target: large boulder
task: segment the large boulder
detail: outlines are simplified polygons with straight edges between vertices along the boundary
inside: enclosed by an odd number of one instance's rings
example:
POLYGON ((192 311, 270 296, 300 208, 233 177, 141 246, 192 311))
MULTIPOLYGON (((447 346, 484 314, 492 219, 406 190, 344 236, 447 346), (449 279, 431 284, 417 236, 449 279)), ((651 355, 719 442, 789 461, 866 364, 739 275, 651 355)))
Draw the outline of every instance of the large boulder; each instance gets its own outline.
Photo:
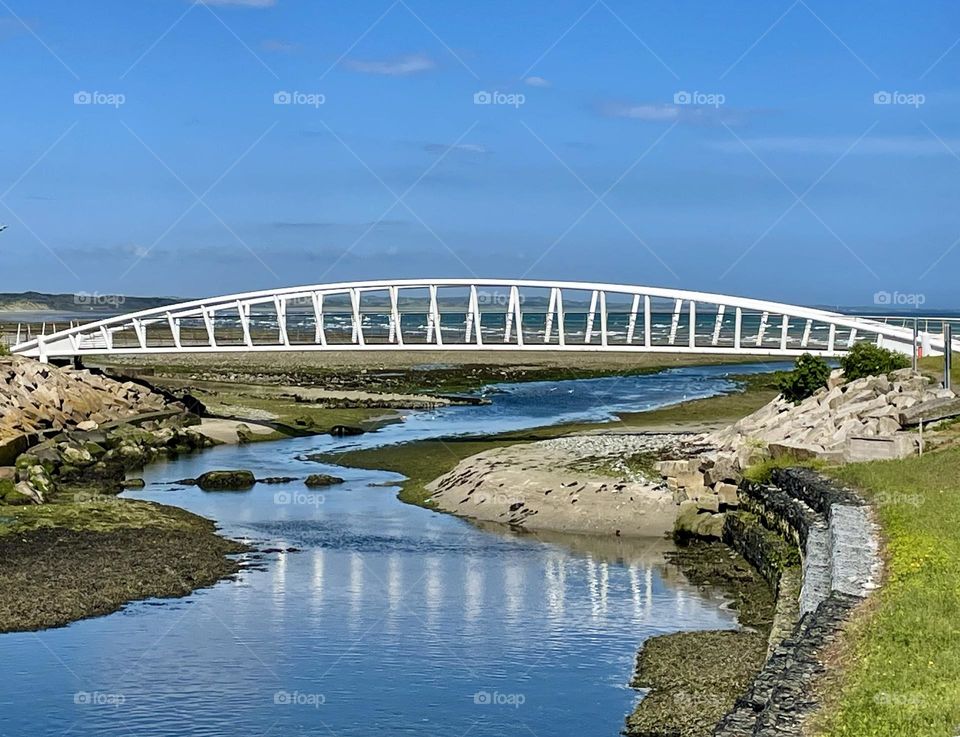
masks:
POLYGON ((254 474, 246 470, 217 470, 206 472, 197 478, 197 485, 205 491, 244 491, 253 487, 256 482, 254 474))
POLYGON ((305 485, 310 488, 314 488, 330 486, 344 483, 344 479, 334 476, 326 474, 312 474, 305 479, 305 485))

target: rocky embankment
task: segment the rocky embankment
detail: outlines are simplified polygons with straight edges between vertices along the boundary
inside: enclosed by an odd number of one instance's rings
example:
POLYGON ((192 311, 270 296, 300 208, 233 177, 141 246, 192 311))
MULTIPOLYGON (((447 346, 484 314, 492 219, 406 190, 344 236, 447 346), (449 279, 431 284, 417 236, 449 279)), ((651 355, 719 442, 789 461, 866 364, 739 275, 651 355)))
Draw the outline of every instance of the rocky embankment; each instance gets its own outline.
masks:
POLYGON ((125 486, 127 473, 159 458, 211 446, 213 442, 189 425, 199 420, 180 405, 138 383, 119 381, 84 370, 59 368, 16 356, 0 363, 0 446, 6 450, 6 458, 0 458, 0 501, 8 505, 35 504, 65 500, 65 493, 94 495, 119 493, 125 486))
POLYGON ((88 371, 57 367, 21 357, 0 358, 0 445, 19 435, 71 429, 90 430, 101 424, 145 413, 163 410, 168 405, 165 398, 147 387, 130 381, 120 382, 88 371))
POLYGON ((829 464, 906 457, 918 453, 922 439, 919 425, 934 426, 938 422, 960 415, 960 398, 951 390, 940 387, 934 380, 905 368, 887 376, 867 377, 844 383, 841 371, 834 372, 829 385, 796 405, 779 397, 752 414, 724 429, 698 438, 710 451, 695 456, 659 463, 658 470, 678 502, 677 530, 682 534, 719 538, 723 527, 723 513, 738 506, 737 486, 747 468, 761 461, 785 457, 800 460, 818 459, 829 464))
POLYGON ((645 435, 596 434, 552 439, 491 449, 464 460, 451 471, 426 486, 437 509, 472 519, 506 524, 518 529, 632 536, 659 536, 672 529, 676 513, 674 497, 657 477, 652 467, 657 458, 677 454, 691 437, 677 434, 645 435))
POLYGON ((154 460, 207 447, 215 443, 191 425, 199 420, 182 405, 136 382, 119 381, 87 371, 59 368, 17 357, 0 360, 0 476, 0 632, 39 629, 114 611, 133 599, 161 596, 181 596, 237 571, 240 565, 228 555, 246 550, 245 546, 218 536, 212 522, 179 509, 115 496, 126 487, 144 483, 127 475, 154 460))
POLYGON ((850 462, 907 456, 916 453, 919 436, 915 429, 921 423, 929 423, 960 415, 960 399, 952 390, 940 387, 933 379, 904 368, 887 376, 871 376, 844 383, 842 372, 835 371, 829 384, 795 406, 781 397, 726 429, 707 436, 705 441, 719 449, 736 452, 739 466, 746 467, 756 454, 755 447, 767 451, 771 456, 790 455, 799 458, 815 457, 834 462, 850 462))

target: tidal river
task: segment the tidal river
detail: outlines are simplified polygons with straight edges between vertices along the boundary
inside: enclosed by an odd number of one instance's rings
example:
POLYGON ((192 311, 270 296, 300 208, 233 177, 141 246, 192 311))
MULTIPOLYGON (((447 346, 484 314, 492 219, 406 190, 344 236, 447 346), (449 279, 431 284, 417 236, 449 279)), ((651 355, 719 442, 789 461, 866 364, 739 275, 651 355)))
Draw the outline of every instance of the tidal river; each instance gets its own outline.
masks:
POLYGON ((401 423, 356 439, 316 437, 236 447, 225 446, 146 469, 147 487, 134 496, 183 507, 216 520, 226 534, 262 547, 296 551, 267 554, 237 577, 182 599, 140 601, 117 613, 42 632, 0 635, 0 735, 352 736, 379 733, 459 737, 509 734, 551 737, 618 734, 639 694, 628 687, 638 646, 649 636, 678 630, 734 627, 735 618, 718 597, 699 592, 661 560, 668 541, 548 537, 481 530, 467 522, 398 502, 395 474, 323 466, 300 459, 308 453, 460 433, 485 433, 571 420, 608 418, 612 412, 643 409, 731 389, 727 373, 770 370, 772 366, 684 368, 638 377, 504 385, 491 389, 492 404, 411 414, 401 423), (259 485, 249 492, 212 494, 170 483, 217 468, 249 468, 259 477, 334 472, 347 483, 315 494, 298 483, 281 486, 259 485))

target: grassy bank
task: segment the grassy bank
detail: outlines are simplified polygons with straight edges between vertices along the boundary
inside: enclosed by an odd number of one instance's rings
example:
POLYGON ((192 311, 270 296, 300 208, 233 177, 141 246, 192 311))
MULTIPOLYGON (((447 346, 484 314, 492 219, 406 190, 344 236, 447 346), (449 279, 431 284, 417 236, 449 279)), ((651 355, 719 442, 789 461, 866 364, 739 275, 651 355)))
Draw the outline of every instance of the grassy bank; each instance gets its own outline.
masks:
MULTIPOLYGON (((921 359, 918 363, 918 368, 925 373, 942 381, 944 373, 944 360, 942 356, 940 357, 929 357, 921 359)), ((955 389, 960 386, 960 354, 954 353, 952 359, 953 359, 951 375, 952 384, 955 389)))
POLYGON ((355 468, 388 470, 406 476, 399 497, 406 502, 421 505, 427 504, 426 485, 451 470, 463 459, 492 448, 592 431, 628 431, 659 430, 678 427, 688 428, 705 423, 730 422, 752 412, 776 396, 776 374, 736 376, 742 383, 742 391, 683 403, 646 412, 624 413, 611 422, 570 423, 481 437, 426 440, 395 445, 316 456, 316 460, 355 468))
POLYGON ((909 459, 852 465, 830 471, 835 477, 864 491, 873 503, 886 540, 887 580, 876 596, 850 626, 836 660, 844 665, 844 673, 824 690, 833 696, 821 729, 824 734, 839 737, 955 737, 960 723, 960 516, 960 447, 909 459))

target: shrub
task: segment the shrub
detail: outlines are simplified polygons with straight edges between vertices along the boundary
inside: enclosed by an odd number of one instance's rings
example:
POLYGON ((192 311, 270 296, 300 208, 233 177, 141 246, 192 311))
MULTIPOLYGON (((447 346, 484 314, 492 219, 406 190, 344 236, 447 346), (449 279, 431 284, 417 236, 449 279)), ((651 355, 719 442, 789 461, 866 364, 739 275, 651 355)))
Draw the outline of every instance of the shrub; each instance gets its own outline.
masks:
POLYGON ((824 359, 808 354, 804 354, 797 359, 794 369, 782 377, 778 383, 778 387, 783 397, 789 401, 797 403, 811 396, 819 389, 827 385, 830 374, 830 368, 824 359))
POLYGON ((883 375, 899 369, 905 368, 911 365, 911 361, 906 355, 888 350, 868 342, 861 342, 854 345, 847 355, 842 358, 840 362, 844 372, 844 378, 849 381, 869 376, 883 375))
POLYGON ((4 342, 0 341, 0 356, 9 356, 10 352, 9 348, 4 342))

